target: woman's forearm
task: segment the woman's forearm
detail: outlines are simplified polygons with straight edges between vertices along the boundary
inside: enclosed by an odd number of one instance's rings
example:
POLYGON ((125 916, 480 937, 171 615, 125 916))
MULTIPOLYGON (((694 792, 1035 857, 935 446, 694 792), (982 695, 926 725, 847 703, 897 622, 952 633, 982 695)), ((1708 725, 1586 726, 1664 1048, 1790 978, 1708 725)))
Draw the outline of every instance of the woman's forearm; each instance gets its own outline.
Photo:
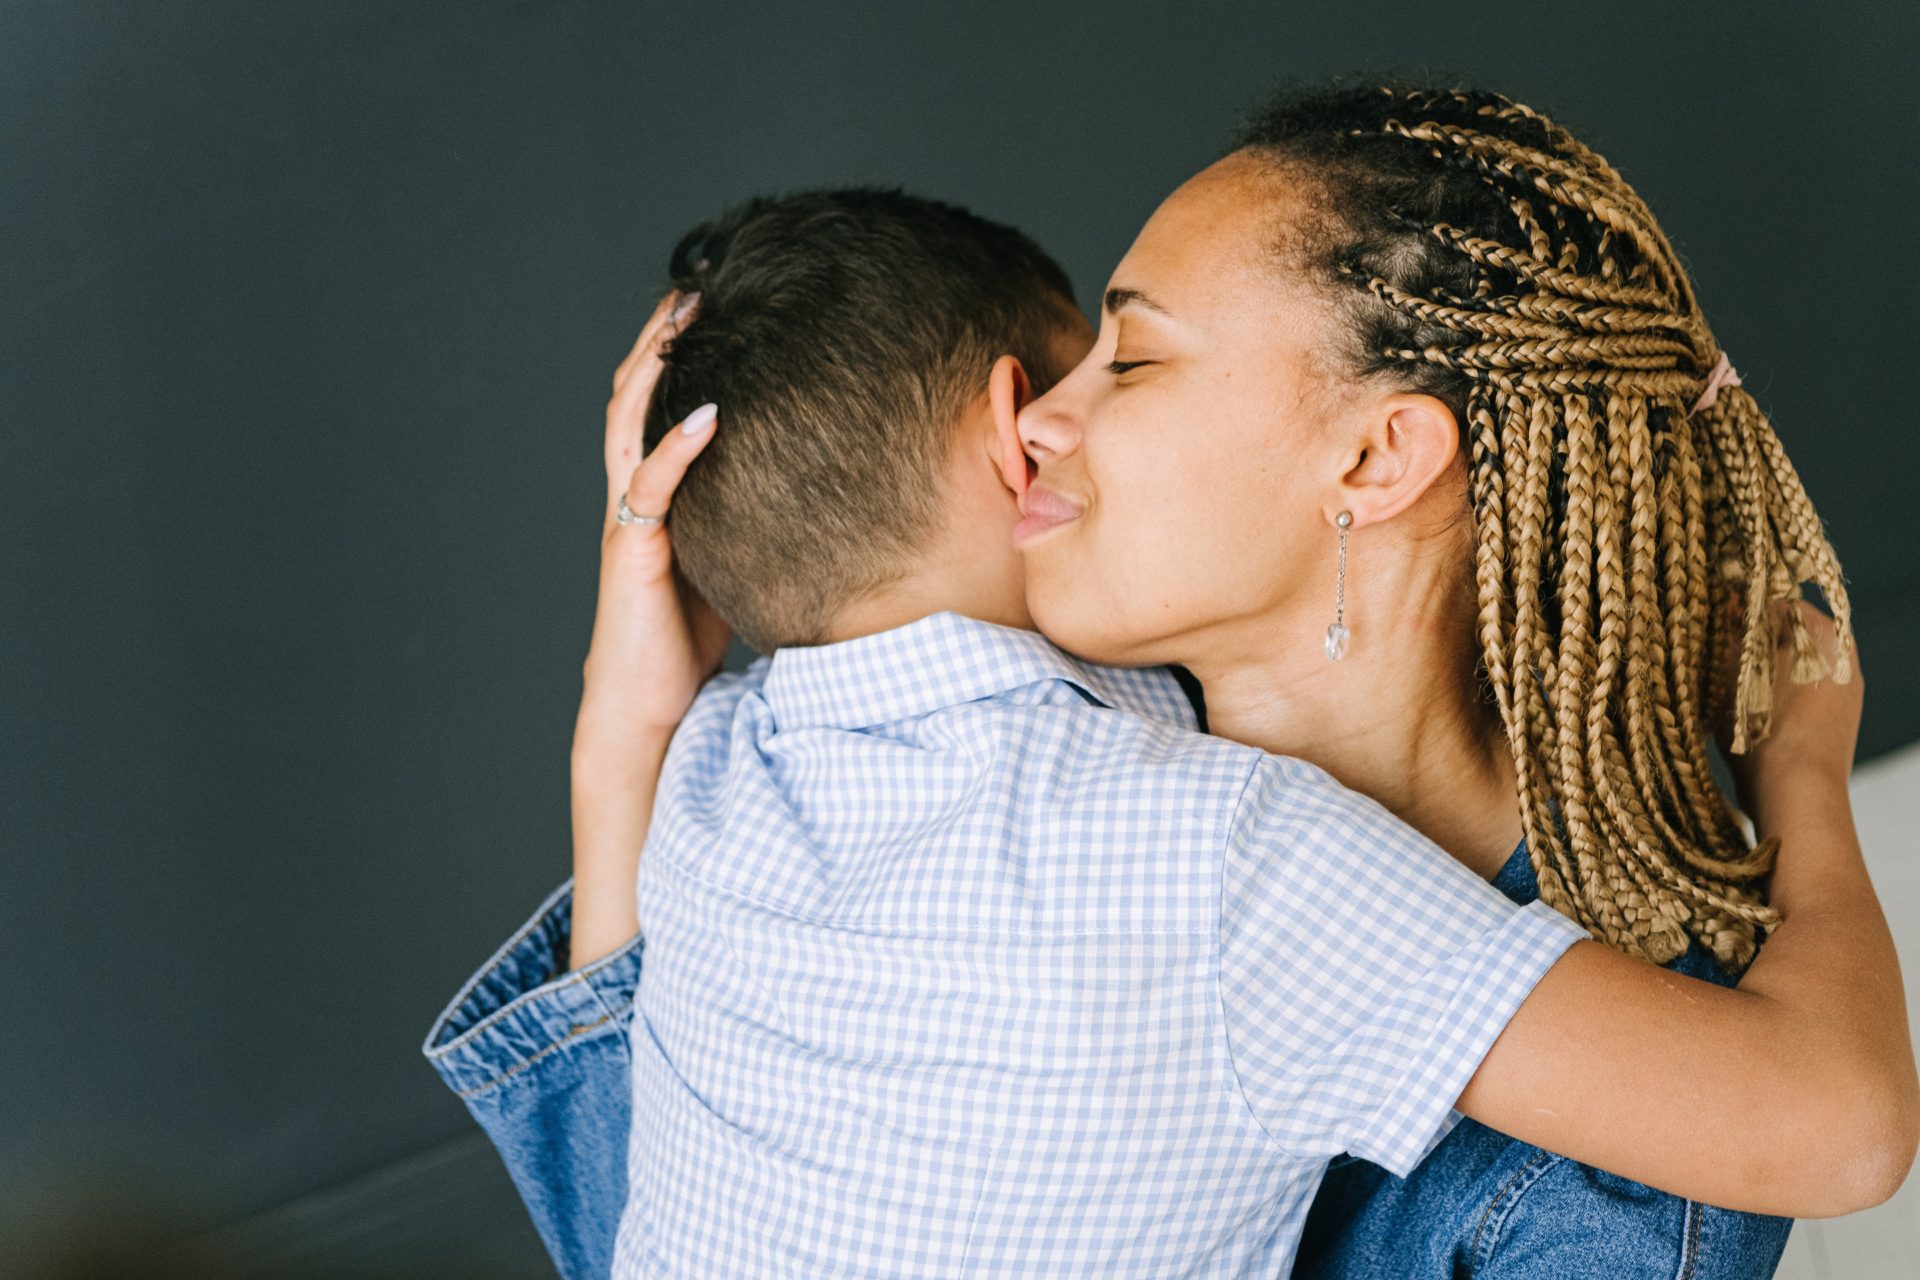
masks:
POLYGON ((1740 982, 1740 990, 1767 999, 1781 1011, 1780 1025, 1821 1072, 1859 1082, 1842 1111, 1819 1127, 1858 1157, 1848 1163, 1870 1201, 1892 1194, 1912 1163, 1920 1119, 1920 1100, 1902 982, 1892 937, 1866 869, 1853 822, 1846 778, 1809 771, 1764 789, 1751 808, 1757 834, 1780 837, 1783 848, 1771 883, 1771 900, 1784 919, 1740 982))
POLYGON ((724 621, 677 578, 663 518, 686 468, 713 437, 718 415, 713 405, 702 406, 643 455, 645 414, 663 365, 661 351, 693 313, 696 297, 670 293, 662 299, 614 378, 614 394, 608 405, 604 449, 608 486, 601 535, 600 584, 590 645, 582 668, 583 692, 573 738, 571 780, 574 876, 570 968, 577 968, 620 948, 638 932, 636 901, 638 868, 668 743, 704 681, 720 667, 731 634, 724 621))
POLYGON ((572 756, 571 777, 574 884, 569 968, 578 968, 621 947, 638 932, 636 897, 638 869, 670 734, 657 734, 608 746, 577 729, 572 756))

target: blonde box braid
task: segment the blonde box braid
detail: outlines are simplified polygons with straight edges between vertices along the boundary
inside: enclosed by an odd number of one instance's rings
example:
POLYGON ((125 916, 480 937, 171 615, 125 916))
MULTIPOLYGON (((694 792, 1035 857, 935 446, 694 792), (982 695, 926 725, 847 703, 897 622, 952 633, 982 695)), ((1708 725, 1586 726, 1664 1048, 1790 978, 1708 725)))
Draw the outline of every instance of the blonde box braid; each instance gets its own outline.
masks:
MULTIPOLYGON (((1474 582, 1480 662, 1515 762, 1520 812, 1543 899, 1616 949, 1665 963, 1698 938, 1726 966, 1748 962, 1759 930, 1778 923, 1756 886, 1772 865, 1773 841, 1751 848, 1711 776, 1707 746, 1715 718, 1730 718, 1732 751, 1745 753, 1769 728, 1777 602, 1816 584, 1835 615, 1840 642, 1833 678, 1847 679, 1853 634, 1841 569, 1767 416, 1736 382, 1695 411, 1710 372, 1722 360, 1682 266, 1647 206, 1606 161, 1539 113, 1494 93, 1373 86, 1287 96, 1257 115, 1239 141, 1305 193, 1311 212, 1279 247, 1325 280, 1354 339, 1348 371, 1431 392, 1453 406, 1464 427, 1475 529, 1474 582)), ((1819 679, 1829 667, 1791 610, 1794 680, 1819 679)))

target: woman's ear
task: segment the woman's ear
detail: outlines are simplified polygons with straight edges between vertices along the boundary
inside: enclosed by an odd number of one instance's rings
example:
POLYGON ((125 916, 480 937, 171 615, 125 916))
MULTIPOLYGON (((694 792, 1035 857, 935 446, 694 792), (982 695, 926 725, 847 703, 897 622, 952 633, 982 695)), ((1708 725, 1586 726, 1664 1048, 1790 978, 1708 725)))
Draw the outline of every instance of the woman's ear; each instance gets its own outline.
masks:
POLYGON ((1003 483, 1016 497, 1024 495, 1029 483, 1029 464, 1021 443, 1017 422, 1018 412, 1033 398, 1031 385, 1018 358, 1008 353, 998 358, 990 370, 988 390, 988 403, 994 429, 994 461, 1003 483))
POLYGON ((1459 425, 1452 411, 1438 397, 1406 392, 1388 397, 1371 419, 1354 457, 1340 480, 1338 499, 1353 515, 1354 528, 1390 519, 1414 505, 1446 474, 1460 453, 1459 425))

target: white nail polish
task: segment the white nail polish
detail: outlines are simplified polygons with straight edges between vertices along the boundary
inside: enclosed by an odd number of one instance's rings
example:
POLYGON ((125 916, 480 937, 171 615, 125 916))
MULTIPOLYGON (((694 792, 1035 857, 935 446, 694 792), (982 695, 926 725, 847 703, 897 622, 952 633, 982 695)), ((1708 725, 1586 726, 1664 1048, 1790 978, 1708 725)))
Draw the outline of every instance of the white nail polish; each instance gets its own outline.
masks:
POLYGON ((717 418, 717 404, 708 403, 694 410, 683 423, 681 429, 686 435, 698 435, 707 429, 717 418))
POLYGON ((676 325, 688 316, 699 301, 701 295, 697 292, 692 292, 684 295, 676 302, 670 313, 669 319, 676 325))

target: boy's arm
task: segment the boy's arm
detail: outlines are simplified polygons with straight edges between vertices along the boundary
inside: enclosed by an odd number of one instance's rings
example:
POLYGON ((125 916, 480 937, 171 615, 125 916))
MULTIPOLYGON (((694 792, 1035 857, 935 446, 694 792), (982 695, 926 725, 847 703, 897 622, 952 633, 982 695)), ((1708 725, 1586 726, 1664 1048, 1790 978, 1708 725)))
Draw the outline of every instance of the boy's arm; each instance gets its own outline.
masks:
POLYGON ((1695 981, 1588 942, 1575 944, 1542 978, 1495 1043, 1457 1102, 1458 1110, 1507 1134, 1682 1196, 1736 1209, 1804 1217, 1833 1216, 1872 1206, 1893 1195, 1912 1166, 1920 1124, 1920 1098, 1897 956, 1858 847, 1846 786, 1861 705, 1857 677, 1847 685, 1777 686, 1774 732, 1752 752, 1743 781, 1756 831, 1782 839, 1771 899, 1784 918, 1734 991, 1695 981))

